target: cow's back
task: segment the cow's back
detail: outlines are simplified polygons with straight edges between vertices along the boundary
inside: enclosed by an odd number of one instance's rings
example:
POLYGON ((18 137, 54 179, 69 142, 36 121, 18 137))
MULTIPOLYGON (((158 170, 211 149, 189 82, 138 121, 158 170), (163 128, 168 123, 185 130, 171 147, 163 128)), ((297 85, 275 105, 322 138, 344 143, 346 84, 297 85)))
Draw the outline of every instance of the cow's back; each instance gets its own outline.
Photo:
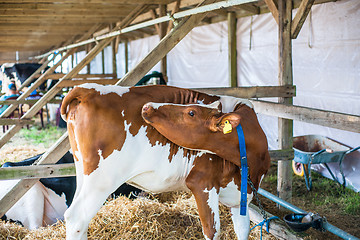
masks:
MULTIPOLYGON (((167 87, 163 88, 159 86, 126 88, 115 86, 92 85, 82 85, 72 90, 64 99, 61 110, 62 115, 67 120, 69 136, 75 159, 83 162, 83 173, 88 176, 100 168, 109 175, 117 171, 120 176, 124 166, 131 171, 124 180, 144 190, 155 192, 162 191, 167 188, 175 190, 179 185, 183 184, 186 177, 191 168, 191 164, 200 153, 182 148, 172 143, 159 133, 156 129, 145 123, 141 116, 142 105, 150 101, 183 103, 197 101, 209 102, 219 97, 212 97, 205 99, 206 95, 176 88, 167 87)), ((105 182, 106 175, 102 178, 105 182)))

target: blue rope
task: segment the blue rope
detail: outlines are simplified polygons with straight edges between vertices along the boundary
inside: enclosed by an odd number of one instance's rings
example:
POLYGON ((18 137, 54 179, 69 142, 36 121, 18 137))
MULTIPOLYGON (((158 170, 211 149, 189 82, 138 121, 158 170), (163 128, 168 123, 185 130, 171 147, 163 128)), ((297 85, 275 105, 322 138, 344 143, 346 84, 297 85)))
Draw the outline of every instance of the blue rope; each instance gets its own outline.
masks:
POLYGON ((276 216, 272 216, 274 217, 271 217, 267 219, 265 219, 261 222, 250 229, 250 231, 254 229, 255 227, 260 226, 261 228, 260 235, 260 239, 262 239, 262 229, 265 223, 266 225, 266 231, 269 232, 269 225, 270 221, 276 219, 280 219, 276 216))
POLYGON ((244 216, 246 215, 247 201, 247 188, 248 182, 247 184, 248 172, 248 167, 246 149, 245 139, 243 131, 241 124, 240 124, 235 128, 237 129, 239 144, 240 155, 241 165, 241 188, 240 211, 240 215, 244 216))

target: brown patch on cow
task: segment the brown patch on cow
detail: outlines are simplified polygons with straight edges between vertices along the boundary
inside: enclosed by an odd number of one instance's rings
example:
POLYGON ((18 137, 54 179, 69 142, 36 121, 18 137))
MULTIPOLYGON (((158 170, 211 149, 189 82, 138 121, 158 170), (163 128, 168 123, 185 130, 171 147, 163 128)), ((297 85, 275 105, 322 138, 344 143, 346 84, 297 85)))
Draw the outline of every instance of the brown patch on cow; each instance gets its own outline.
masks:
POLYGON ((80 146, 77 146, 79 149, 83 158, 84 166, 84 174, 88 175, 98 167, 100 158, 99 153, 100 149, 103 157, 106 158, 116 149, 121 150, 125 140, 124 120, 121 114, 121 105, 117 104, 120 96, 114 93, 112 93, 105 95, 100 95, 97 91, 90 89, 75 88, 73 91, 76 98, 69 101, 69 112, 67 113, 68 125, 68 130, 71 137, 71 146, 76 149, 76 138, 80 146), (81 91, 81 94, 76 92, 81 91))
MULTIPOLYGON (((161 145, 170 144, 169 161, 179 152, 179 146, 171 142, 144 121, 141 116, 141 110, 143 105, 148 102, 169 103, 186 104, 201 101, 207 104, 219 100, 219 97, 209 95, 191 90, 165 86, 156 86, 136 87, 130 88, 129 92, 124 93, 121 97, 115 93, 111 93, 102 95, 94 89, 88 89, 79 87, 74 88, 64 99, 61 109, 61 115, 66 115, 68 120, 73 120, 68 126, 72 149, 76 148, 75 135, 78 140, 78 147, 82 154, 84 165, 84 174, 88 175, 98 167, 100 158, 99 153, 100 149, 105 160, 115 149, 120 151, 126 138, 125 124, 130 124, 129 132, 133 137, 138 134, 141 127, 145 127, 147 136, 151 145, 159 144, 161 145)), ((190 157, 195 153, 188 150, 184 150, 184 156, 190 157)))
MULTIPOLYGON (((197 103, 198 101, 202 101, 206 104, 219 100, 219 97, 206 95, 206 94, 187 89, 182 89, 174 87, 164 86, 148 86, 144 87, 136 87, 130 88, 130 91, 122 95, 122 100, 126 102, 124 109, 125 120, 131 122, 131 125, 129 131, 134 137, 142 126, 146 127, 146 136, 148 137, 149 141, 152 146, 156 144, 163 146, 170 143, 170 151, 168 159, 171 163, 173 156, 177 154, 180 147, 167 139, 151 126, 144 121, 141 116, 142 106, 149 102, 164 103, 187 104, 197 103)), ((195 152, 184 148, 184 156, 191 157, 195 152)))

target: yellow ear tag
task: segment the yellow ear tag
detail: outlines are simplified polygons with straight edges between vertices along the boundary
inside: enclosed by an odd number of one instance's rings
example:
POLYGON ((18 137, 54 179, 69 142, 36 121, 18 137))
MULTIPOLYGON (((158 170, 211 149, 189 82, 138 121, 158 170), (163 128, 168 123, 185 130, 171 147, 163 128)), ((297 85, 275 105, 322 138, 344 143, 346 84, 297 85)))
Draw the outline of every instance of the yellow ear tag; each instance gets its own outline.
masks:
POLYGON ((223 133, 225 134, 233 132, 232 131, 232 126, 228 120, 227 119, 224 123, 223 133))

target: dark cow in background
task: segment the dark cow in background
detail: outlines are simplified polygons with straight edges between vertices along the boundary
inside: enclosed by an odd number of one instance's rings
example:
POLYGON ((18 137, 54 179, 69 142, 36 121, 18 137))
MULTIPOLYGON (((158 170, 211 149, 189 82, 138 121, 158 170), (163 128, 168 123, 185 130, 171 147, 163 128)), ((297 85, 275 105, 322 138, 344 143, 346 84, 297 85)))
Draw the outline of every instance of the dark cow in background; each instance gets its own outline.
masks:
POLYGON ((13 66, 4 68, 4 72, 8 77, 12 79, 15 78, 19 79, 21 82, 22 83, 29 77, 39 68, 43 65, 40 64, 32 63, 24 63, 20 64, 14 64, 13 66))
MULTIPOLYGON (((0 219, 20 223, 28 229, 32 229, 53 224, 59 219, 63 220, 65 210, 70 206, 73 200, 76 188, 76 177, 65 177, 43 178, 37 183, 0 219)), ((112 198, 121 195, 133 198, 135 197, 142 191, 127 184, 122 184, 115 192, 111 194, 112 198)), ((39 155, 32 157, 20 162, 7 162, 2 165, 2 167, 7 167, 30 166, 43 155, 39 153, 39 155)), ((0 183, 0 197, 3 197, 19 180, 2 180, 0 183)), ((70 152, 67 152, 56 164, 74 163, 73 156, 70 152)))
MULTIPOLYGON (((2 70, 5 75, 10 79, 8 80, 19 80, 21 84, 25 82, 36 70, 42 66, 42 64, 32 63, 23 63, 19 64, 6 64, 2 66, 2 70)), ((39 89, 43 91, 46 90, 46 82, 45 82, 39 86, 39 89)), ((34 78, 30 84, 36 81, 37 79, 38 78, 34 78)), ((43 71, 44 72, 50 67, 46 67, 43 71)))

